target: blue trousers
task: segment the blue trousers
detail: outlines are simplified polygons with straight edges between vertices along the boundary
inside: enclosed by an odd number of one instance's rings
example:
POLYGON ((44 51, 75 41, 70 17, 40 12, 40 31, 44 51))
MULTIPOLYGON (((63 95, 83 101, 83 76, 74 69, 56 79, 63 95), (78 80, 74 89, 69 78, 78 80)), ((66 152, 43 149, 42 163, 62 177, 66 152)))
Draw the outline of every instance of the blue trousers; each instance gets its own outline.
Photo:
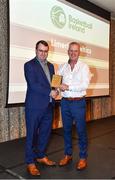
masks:
POLYGON ((80 100, 69 100, 62 98, 61 103, 61 108, 62 118, 64 134, 64 141, 65 149, 64 154, 67 155, 72 155, 72 129, 73 121, 75 121, 76 128, 78 135, 79 150, 79 154, 80 158, 86 158, 87 156, 87 140, 86 123, 86 103, 85 98, 84 98, 80 100))
POLYGON ((34 163, 35 158, 42 158, 46 156, 45 152, 48 142, 51 131, 52 125, 53 110, 51 102, 48 107, 45 109, 30 109, 26 108, 25 110, 26 124, 26 151, 25 149, 26 162, 27 164, 34 163))

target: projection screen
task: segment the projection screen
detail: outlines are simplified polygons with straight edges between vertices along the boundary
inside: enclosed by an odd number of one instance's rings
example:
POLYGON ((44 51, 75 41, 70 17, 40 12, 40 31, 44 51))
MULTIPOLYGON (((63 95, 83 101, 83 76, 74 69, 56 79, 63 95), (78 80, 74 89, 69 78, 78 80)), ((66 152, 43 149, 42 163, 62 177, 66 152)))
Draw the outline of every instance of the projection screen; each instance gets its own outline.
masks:
POLYGON ((35 57, 35 46, 36 42, 42 39, 48 41, 50 48, 48 60, 53 63, 55 67, 55 71, 57 71, 58 65, 68 61, 68 57, 67 53, 68 45, 71 41, 76 41, 80 43, 81 47, 80 59, 88 64, 90 68, 92 79, 89 87, 87 93, 88 97, 102 96, 109 95, 109 40, 110 22, 89 12, 84 10, 65 1, 53 0, 9 0, 10 20, 10 40, 9 75, 8 98, 8 104, 23 103, 25 99, 26 85, 24 74, 24 63, 35 57))

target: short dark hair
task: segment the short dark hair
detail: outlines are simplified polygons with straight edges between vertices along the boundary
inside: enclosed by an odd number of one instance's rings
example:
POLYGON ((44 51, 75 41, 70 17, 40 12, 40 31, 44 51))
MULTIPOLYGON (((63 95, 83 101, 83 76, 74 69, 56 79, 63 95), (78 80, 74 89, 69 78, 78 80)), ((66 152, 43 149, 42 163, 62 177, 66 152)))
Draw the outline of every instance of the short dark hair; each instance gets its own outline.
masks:
POLYGON ((36 43, 36 48, 37 50, 38 46, 40 43, 43 44, 43 45, 48 47, 49 49, 49 46, 47 42, 43 40, 41 40, 36 43))

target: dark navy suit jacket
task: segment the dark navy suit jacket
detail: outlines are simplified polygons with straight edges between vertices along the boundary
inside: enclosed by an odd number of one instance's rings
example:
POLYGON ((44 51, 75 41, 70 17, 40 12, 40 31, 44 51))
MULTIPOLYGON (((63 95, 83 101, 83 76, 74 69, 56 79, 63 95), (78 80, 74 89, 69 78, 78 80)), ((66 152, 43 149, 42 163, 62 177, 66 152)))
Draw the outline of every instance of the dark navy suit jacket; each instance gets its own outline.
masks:
MULTIPOLYGON (((35 56, 35 58, 25 63, 24 68, 25 77, 27 82, 27 90, 25 102, 25 106, 26 108, 37 109, 43 109, 47 107, 50 101, 50 96, 49 96, 51 91, 51 87, 49 82, 39 62, 35 56)), ((52 80, 52 76, 54 73, 54 65, 49 62, 48 61, 48 66, 51 78, 52 80)), ((54 100, 52 100, 52 103, 54 103, 54 100)))

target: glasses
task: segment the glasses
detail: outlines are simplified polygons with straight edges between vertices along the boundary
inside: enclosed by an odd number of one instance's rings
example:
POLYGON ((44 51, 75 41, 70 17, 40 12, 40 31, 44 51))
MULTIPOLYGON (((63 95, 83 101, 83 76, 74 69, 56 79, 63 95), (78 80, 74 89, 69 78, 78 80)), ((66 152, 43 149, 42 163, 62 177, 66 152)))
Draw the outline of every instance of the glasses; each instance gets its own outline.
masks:
POLYGON ((38 49, 39 52, 44 53, 48 53, 48 50, 44 50, 38 49))

